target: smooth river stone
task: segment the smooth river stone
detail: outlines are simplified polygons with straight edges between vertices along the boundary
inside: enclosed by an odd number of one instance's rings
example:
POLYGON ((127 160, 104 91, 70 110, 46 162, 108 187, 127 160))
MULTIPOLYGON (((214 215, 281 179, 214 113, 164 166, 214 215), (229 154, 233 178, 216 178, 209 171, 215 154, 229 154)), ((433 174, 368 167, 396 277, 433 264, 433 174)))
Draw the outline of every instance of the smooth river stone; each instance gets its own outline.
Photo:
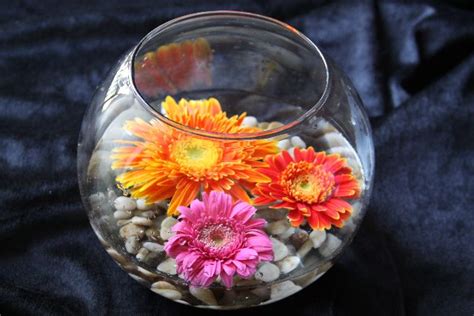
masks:
POLYGON ((201 301, 208 305, 216 305, 218 304, 216 299, 213 293, 210 289, 191 286, 189 288, 189 292, 195 297, 201 301))
POLYGON ((338 249, 342 242, 340 239, 332 234, 327 234, 326 240, 325 241, 319 248, 319 252, 325 257, 327 257, 331 255, 338 249))
POLYGON ((289 252, 287 247, 285 244, 278 240, 274 238, 270 237, 270 239, 272 243, 273 253, 274 253, 274 257, 273 261, 277 261, 281 260, 287 256, 289 252))
POLYGON ((255 274, 255 278, 264 282, 270 282, 275 280, 279 278, 280 273, 280 269, 275 264, 269 263, 265 263, 260 266, 255 274))
POLYGON ((253 127, 257 126, 258 122, 258 121, 255 117, 251 116, 246 116, 243 120, 241 125, 244 126, 253 127))
POLYGON ((272 285, 271 290, 271 300, 276 300, 284 298, 297 292, 302 289, 302 287, 294 284, 293 282, 288 280, 277 284, 272 285))
POLYGON ((144 242, 143 245, 143 247, 149 250, 149 251, 157 253, 165 251, 164 250, 164 246, 160 244, 153 242, 144 242))
POLYGON ((171 275, 175 275, 177 274, 176 267, 176 262, 174 259, 170 258, 167 259, 159 264, 156 270, 167 273, 171 275))
POLYGON ((285 258, 277 263, 280 269, 281 273, 285 274, 289 273, 297 268, 301 262, 300 258, 297 256, 289 256, 285 258))
POLYGON ((129 239, 128 238, 133 236, 139 238, 139 239, 143 237, 145 233, 143 227, 138 226, 132 223, 129 223, 121 228, 119 231, 120 236, 125 239, 129 239))
POLYGON ((114 202, 114 207, 119 211, 131 211, 135 209, 136 208, 136 204, 135 200, 132 199, 124 196, 119 196, 121 197, 116 198, 114 202))
POLYGON ((268 223, 266 227, 267 232, 272 235, 278 235, 286 232, 290 227, 290 225, 287 219, 284 219, 269 223, 268 223))
POLYGON ((295 136, 291 137, 291 144, 295 147, 302 148, 306 148, 306 143, 298 136, 295 136))
POLYGON ((309 237, 313 244, 313 247, 316 249, 320 247, 326 239, 326 231, 324 230, 314 230, 310 233, 309 237))
POLYGON ((175 234, 172 232, 172 228, 177 222, 178 224, 178 220, 172 217, 167 217, 162 221, 160 231, 160 236, 163 240, 167 240, 175 234))

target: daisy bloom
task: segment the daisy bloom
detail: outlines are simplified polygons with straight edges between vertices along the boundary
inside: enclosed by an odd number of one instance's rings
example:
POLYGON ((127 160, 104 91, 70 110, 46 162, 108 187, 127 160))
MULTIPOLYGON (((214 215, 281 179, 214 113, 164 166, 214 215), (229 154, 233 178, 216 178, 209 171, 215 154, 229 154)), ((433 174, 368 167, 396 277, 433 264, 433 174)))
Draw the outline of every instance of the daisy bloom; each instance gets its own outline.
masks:
MULTIPOLYGON (((114 148, 112 156, 112 169, 126 169, 116 179, 122 187, 129 189, 132 197, 145 199, 149 204, 171 198, 167 215, 178 215, 177 206, 187 206, 198 194, 201 190, 208 192, 212 190, 228 192, 235 200, 241 200, 250 203, 248 192, 258 183, 269 182, 270 178, 256 170, 267 166, 263 160, 266 155, 279 152, 274 140, 227 141, 203 138, 180 131, 156 119, 147 122, 138 118, 126 122, 124 129, 141 140, 134 141, 122 140, 117 142, 126 146, 114 148)), ((168 96, 162 106, 171 120, 196 129, 222 133, 252 133, 260 129, 242 126, 244 115, 228 117, 216 99, 190 101, 183 99, 178 103, 168 96)))
POLYGON ((243 201, 232 202, 232 197, 225 193, 212 190, 209 194, 203 192, 202 201, 197 199, 192 202, 189 208, 181 206, 178 208, 181 214, 179 218, 180 222, 171 228, 176 234, 168 240, 164 248, 168 256, 176 259, 178 273, 183 275, 184 279, 194 286, 207 287, 220 276, 223 284, 228 288, 232 287, 233 279, 235 273, 242 278, 250 278, 256 271, 258 263, 264 261, 271 261, 273 257, 272 243, 263 230, 266 220, 252 218, 256 211, 254 207, 243 201))
POLYGON ((352 206, 345 200, 360 197, 360 186, 351 169, 343 158, 336 154, 328 155, 324 152, 316 152, 310 146, 307 150, 295 148, 294 153, 294 158, 286 151, 270 156, 265 159, 269 166, 258 170, 272 179, 270 183, 258 183, 253 191, 256 205, 275 203, 271 208, 284 208, 290 210, 288 216, 291 223, 295 227, 301 225, 303 218, 307 220, 312 229, 317 230, 330 229, 332 225, 342 228, 345 220, 349 218, 352 212, 352 206))

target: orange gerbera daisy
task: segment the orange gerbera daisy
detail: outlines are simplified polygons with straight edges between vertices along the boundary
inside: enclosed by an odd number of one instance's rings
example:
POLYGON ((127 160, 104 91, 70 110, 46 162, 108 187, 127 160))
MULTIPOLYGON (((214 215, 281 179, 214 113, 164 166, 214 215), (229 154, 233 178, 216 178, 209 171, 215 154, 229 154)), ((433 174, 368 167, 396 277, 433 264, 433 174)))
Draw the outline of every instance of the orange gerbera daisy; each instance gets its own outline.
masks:
POLYGON ((345 200, 360 197, 360 185, 353 175, 345 160, 336 154, 328 155, 324 152, 316 152, 310 146, 307 150, 295 148, 294 153, 294 158, 286 151, 270 156, 265 159, 269 166, 258 170, 272 179, 269 183, 258 183, 252 193, 257 196, 254 201, 257 206, 277 202, 270 208, 285 208, 290 210, 288 216, 292 226, 299 226, 305 217, 314 230, 330 229, 332 225, 342 227, 345 220, 352 214, 352 206, 345 200))
MULTIPOLYGON (((122 140, 118 142, 127 146, 114 148, 112 169, 129 169, 118 176, 117 180, 123 187, 128 188, 134 198, 144 198, 149 203, 171 198, 167 215, 177 215, 177 206, 187 206, 198 194, 201 189, 207 192, 212 190, 228 192, 235 200, 250 202, 248 192, 258 183, 266 182, 271 179, 256 170, 267 165, 263 160, 266 155, 278 152, 276 142, 271 140, 243 141, 221 141, 197 137, 170 127, 156 119, 147 122, 138 118, 126 122, 124 129, 143 140, 133 141, 122 140)), ((260 129, 241 126, 246 114, 229 117, 222 111, 218 100, 211 98, 207 100, 191 101, 183 99, 177 104, 173 98, 167 97, 162 105, 170 119, 193 128, 222 133, 251 133, 260 129)))

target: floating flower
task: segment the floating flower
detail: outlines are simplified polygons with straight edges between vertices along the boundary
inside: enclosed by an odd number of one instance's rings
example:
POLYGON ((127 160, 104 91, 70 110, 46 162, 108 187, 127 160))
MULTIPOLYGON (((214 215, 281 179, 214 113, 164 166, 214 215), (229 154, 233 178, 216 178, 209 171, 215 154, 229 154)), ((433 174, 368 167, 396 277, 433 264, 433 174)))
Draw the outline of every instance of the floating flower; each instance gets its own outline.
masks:
MULTIPOLYGON (((170 127, 155 118, 148 123, 138 118, 133 121, 126 122, 124 129, 142 140, 132 141, 118 141, 126 146, 114 148, 112 169, 129 169, 118 176, 117 180, 124 188, 128 188, 134 198, 142 198, 151 203, 171 198, 167 215, 178 215, 177 207, 181 205, 187 206, 197 195, 200 190, 209 191, 214 190, 227 192, 236 200, 251 201, 248 192, 258 183, 268 182, 269 178, 256 170, 267 166, 263 160, 266 155, 279 152, 274 140, 238 141, 223 141, 197 137, 170 127)), ((207 100, 189 101, 183 99, 177 104, 173 98, 167 97, 162 105, 169 118, 179 123, 193 128, 222 133, 251 133, 259 129, 241 126, 245 115, 228 117, 221 109, 219 102, 214 97, 207 100)))
POLYGON ((155 97, 160 94, 170 93, 174 93, 185 90, 206 87, 211 84, 211 78, 210 65, 212 57, 212 51, 207 40, 202 37, 192 41, 188 40, 180 43, 173 43, 161 46, 155 51, 151 51, 143 55, 134 65, 134 76, 135 82, 140 92, 149 97, 155 97))
POLYGON ((294 159, 286 150, 277 155, 273 155, 265 158, 269 166, 258 170, 272 179, 270 183, 258 183, 253 191, 256 196, 255 204, 260 205, 279 202, 269 207, 274 208, 285 208, 290 210, 288 216, 292 226, 299 226, 305 217, 314 230, 330 229, 332 224, 341 228, 346 220, 352 214, 352 207, 345 199, 357 198, 360 194, 360 188, 357 180, 343 158, 336 154, 328 155, 324 152, 316 152, 311 146, 307 150, 295 148, 294 159))
POLYGON ((242 201, 232 202, 232 197, 225 193, 212 190, 209 194, 203 193, 203 200, 193 200, 189 208, 180 206, 180 222, 171 228, 176 234, 167 242, 164 249, 169 256, 176 259, 178 273, 194 286, 207 287, 220 276, 223 283, 227 288, 232 287, 233 278, 235 274, 243 278, 249 278, 255 273, 258 263, 264 261, 270 261, 274 258, 271 241, 262 229, 267 222, 263 219, 251 218, 257 210, 247 203, 242 201))

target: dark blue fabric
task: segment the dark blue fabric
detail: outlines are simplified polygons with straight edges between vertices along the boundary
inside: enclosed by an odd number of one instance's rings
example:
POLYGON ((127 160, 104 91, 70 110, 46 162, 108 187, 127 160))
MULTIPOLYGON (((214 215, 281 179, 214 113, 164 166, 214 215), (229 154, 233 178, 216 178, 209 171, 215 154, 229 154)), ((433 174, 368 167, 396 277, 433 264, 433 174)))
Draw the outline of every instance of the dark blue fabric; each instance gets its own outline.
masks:
POLYGON ((76 177, 76 143, 82 116, 97 86, 120 55, 154 27, 174 17, 197 11, 220 9, 239 9, 272 16, 288 22, 305 33, 339 64, 354 82, 371 116, 376 146, 376 176, 373 197, 365 220, 351 247, 322 279, 290 298, 270 306, 244 311, 249 315, 279 311, 294 315, 472 315, 474 311, 474 211, 474 15, 471 2, 389 1, 254 1, 236 0, 226 5, 213 1, 39 1, 26 0, 0 2, 0 314, 69 315, 161 315, 204 314, 203 310, 194 310, 159 297, 130 278, 108 256, 93 233, 81 204, 76 177))

